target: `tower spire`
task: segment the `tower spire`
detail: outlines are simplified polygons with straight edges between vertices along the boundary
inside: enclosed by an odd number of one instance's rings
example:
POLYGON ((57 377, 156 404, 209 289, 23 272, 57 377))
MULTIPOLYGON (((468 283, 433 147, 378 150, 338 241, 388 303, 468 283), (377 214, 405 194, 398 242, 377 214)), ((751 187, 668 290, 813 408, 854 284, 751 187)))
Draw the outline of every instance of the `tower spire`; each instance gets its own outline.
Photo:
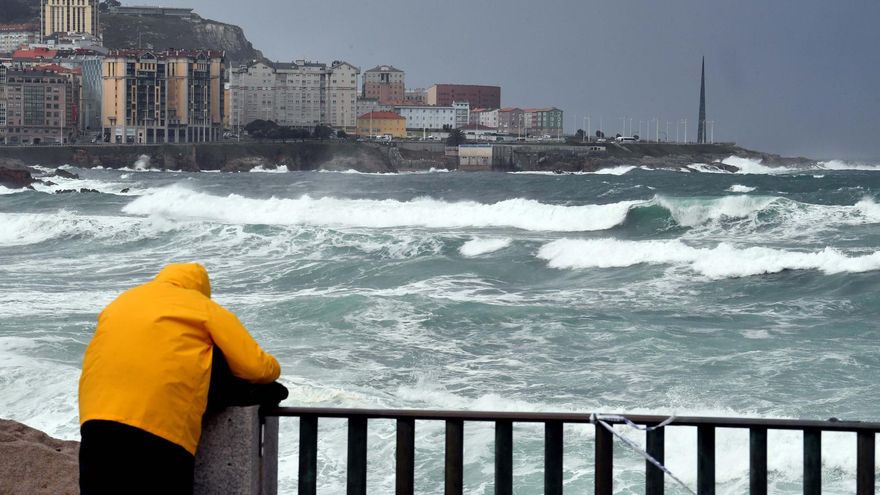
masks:
POLYGON ((697 143, 701 144, 706 143, 706 117, 705 94, 705 57, 702 58, 701 77, 700 102, 698 124, 697 143))

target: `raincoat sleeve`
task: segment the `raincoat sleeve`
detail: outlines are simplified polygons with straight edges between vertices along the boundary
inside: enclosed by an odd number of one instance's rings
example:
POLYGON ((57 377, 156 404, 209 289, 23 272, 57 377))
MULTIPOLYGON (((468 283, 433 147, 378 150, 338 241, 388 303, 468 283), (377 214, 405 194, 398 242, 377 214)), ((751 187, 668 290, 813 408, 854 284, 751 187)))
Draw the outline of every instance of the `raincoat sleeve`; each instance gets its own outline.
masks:
POLYGON ((223 353, 233 374, 240 378, 253 383, 270 383, 276 380, 280 375, 280 365, 273 356, 265 352, 261 348, 234 314, 211 300, 210 317, 206 324, 207 329, 213 341, 223 353))

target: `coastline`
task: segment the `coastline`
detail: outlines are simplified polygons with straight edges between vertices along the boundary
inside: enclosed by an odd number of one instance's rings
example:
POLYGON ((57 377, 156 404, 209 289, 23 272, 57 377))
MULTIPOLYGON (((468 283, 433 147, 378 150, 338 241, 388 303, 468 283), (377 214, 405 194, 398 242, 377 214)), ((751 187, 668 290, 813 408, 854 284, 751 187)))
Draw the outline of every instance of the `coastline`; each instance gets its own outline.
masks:
MULTIPOLYGON (((94 145, 7 147, 0 149, 0 169, 17 170, 36 165, 53 168, 68 165, 84 168, 123 168, 137 166, 162 170, 243 172, 258 168, 268 169, 285 168, 290 171, 318 170, 339 171, 351 170, 368 173, 392 173, 406 171, 426 171, 432 169, 459 169, 458 157, 448 151, 443 143, 407 142, 385 144, 339 140, 304 140, 283 142, 224 142, 216 143, 145 145, 94 145)), ((768 166, 801 167, 815 165, 818 161, 800 157, 791 158, 746 149, 731 143, 708 144, 642 143, 630 144, 605 143, 598 145, 500 144, 491 164, 468 170, 499 171, 590 172, 606 168, 625 166, 675 169, 700 164, 729 172, 736 172, 738 167, 720 163, 731 156, 760 161, 768 166)), ((13 184, 25 179, 10 177, 8 171, 0 181, 13 184)))

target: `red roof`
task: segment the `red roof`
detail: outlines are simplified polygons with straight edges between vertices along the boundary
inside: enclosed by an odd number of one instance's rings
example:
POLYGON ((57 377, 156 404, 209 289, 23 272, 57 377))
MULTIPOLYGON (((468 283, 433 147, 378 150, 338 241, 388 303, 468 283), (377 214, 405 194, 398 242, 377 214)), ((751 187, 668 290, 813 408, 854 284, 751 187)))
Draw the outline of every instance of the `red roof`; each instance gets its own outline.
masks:
POLYGON ((0 24, 0 31, 5 32, 36 32, 37 28, 36 24, 26 23, 19 23, 15 24, 0 24))
POLYGON ((58 73, 59 74, 76 74, 81 75, 83 71, 79 68, 73 68, 75 69, 66 68, 56 64, 48 64, 44 65, 38 65, 34 67, 34 69, 58 73))
POLYGON ((360 116, 359 119, 368 119, 372 118, 374 120, 405 120, 405 118, 396 113, 392 112, 382 111, 372 112, 360 116))
POLYGON ((52 50, 45 48, 35 48, 31 49, 25 49, 17 50, 13 55, 13 59, 25 59, 48 58, 54 58, 57 54, 57 50, 52 50))

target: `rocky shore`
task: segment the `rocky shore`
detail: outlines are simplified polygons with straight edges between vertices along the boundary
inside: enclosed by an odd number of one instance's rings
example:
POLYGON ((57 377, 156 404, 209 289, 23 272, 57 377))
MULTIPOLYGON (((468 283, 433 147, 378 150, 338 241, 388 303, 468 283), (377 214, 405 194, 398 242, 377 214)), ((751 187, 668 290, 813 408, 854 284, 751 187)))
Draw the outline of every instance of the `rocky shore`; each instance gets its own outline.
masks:
MULTIPOLYGON (((137 168, 162 170, 244 172, 257 168, 266 169, 284 168, 289 171, 316 170, 342 171, 351 170, 368 173, 381 173, 458 168, 458 157, 449 154, 442 143, 403 142, 391 145, 340 140, 304 140, 292 142, 233 142, 172 145, 97 145, 75 146, 5 147, 0 155, 0 185, 9 188, 31 187, 36 180, 52 180, 48 176, 34 177, 28 166, 60 167, 64 164, 82 168, 137 168)), ((482 170, 510 171, 589 172, 611 167, 624 166, 693 169, 696 163, 703 168, 732 172, 740 170, 736 165, 721 163, 732 156, 759 161, 767 166, 806 167, 815 165, 816 161, 805 158, 792 158, 753 151, 730 144, 687 145, 670 143, 644 143, 632 144, 602 143, 601 145, 497 144, 492 164, 482 170)))
POLYGON ((79 479, 78 462, 79 442, 57 440, 40 431, 14 421, 0 419, 0 493, 7 494, 51 495, 75 495, 79 493, 79 479))

